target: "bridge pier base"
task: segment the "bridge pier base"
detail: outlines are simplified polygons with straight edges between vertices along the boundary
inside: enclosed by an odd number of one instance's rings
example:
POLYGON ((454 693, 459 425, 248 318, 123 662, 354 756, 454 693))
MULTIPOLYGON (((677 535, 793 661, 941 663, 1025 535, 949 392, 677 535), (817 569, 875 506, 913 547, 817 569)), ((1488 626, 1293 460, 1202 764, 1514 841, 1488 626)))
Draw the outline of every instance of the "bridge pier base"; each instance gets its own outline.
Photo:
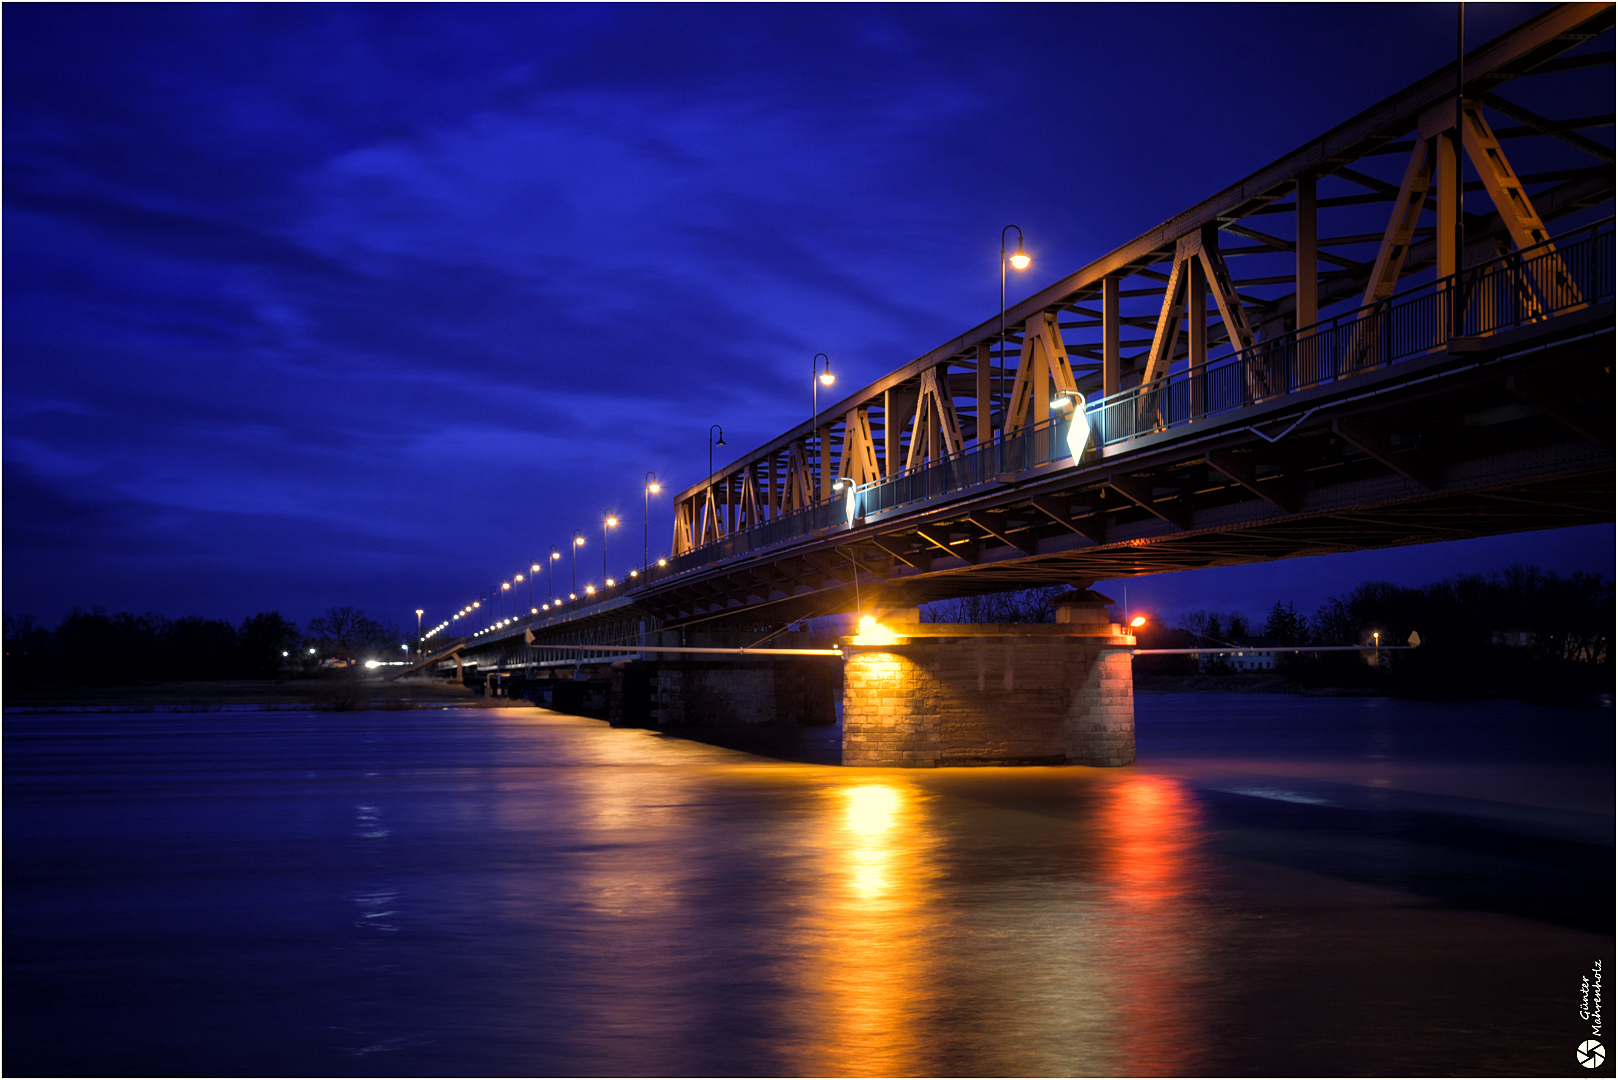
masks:
POLYGON ((854 637, 844 645, 843 764, 852 766, 1081 765, 1122 766, 1135 761, 1131 650, 1136 641, 1119 626, 1106 621, 1105 597, 1086 591, 1061 598, 1057 624, 951 624, 904 621, 905 612, 881 612, 881 628, 891 632, 893 643, 880 643, 881 632, 854 637))

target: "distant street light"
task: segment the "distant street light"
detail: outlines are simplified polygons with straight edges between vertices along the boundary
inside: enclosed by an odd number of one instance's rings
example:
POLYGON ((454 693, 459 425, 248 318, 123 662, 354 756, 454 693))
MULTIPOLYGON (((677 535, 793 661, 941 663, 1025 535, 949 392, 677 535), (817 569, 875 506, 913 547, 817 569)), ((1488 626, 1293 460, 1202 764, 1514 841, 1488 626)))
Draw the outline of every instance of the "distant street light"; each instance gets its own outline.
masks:
MULTIPOLYGON (((1006 266, 1008 262, 1019 271, 1025 270, 1031 263, 1031 259, 1023 250, 1023 231, 1013 223, 1002 229, 1000 277, 1001 290, 1000 333, 1000 364, 997 370, 1002 373, 996 376, 999 381, 986 415, 980 415, 978 424, 986 430, 990 430, 995 405, 999 403, 1004 391, 1003 385, 1006 349, 1005 309, 1006 305, 1006 266), (1008 260, 1006 252, 1006 233, 1015 228, 1019 237, 1017 250, 1008 260)), ((978 407, 980 414, 984 413, 984 405, 980 402, 978 407)), ((1004 417, 1002 417, 1002 434, 1004 430, 1004 417)))
POLYGON ((561 603, 560 598, 556 596, 556 592, 554 586, 554 563, 559 560, 560 556, 559 550, 554 545, 551 550, 548 562, 549 576, 549 590, 551 598, 559 607, 561 603))
POLYGON ((649 566, 649 498, 651 494, 660 492, 660 485, 654 472, 648 471, 645 475, 645 483, 643 493, 643 567, 649 566))

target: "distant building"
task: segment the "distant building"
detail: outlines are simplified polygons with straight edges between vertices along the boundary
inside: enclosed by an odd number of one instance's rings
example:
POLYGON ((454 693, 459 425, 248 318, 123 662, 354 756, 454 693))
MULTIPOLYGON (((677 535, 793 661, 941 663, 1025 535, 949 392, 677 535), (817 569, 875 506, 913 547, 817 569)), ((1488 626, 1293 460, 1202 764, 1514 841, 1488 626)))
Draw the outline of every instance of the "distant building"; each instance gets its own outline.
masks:
POLYGON ((1273 671, 1276 666, 1277 649, 1281 643, 1274 637, 1246 637, 1234 636, 1227 640, 1200 638, 1197 642, 1198 648, 1236 648, 1241 651, 1230 653, 1203 654, 1199 658, 1199 667, 1202 671, 1234 669, 1239 672, 1273 671))

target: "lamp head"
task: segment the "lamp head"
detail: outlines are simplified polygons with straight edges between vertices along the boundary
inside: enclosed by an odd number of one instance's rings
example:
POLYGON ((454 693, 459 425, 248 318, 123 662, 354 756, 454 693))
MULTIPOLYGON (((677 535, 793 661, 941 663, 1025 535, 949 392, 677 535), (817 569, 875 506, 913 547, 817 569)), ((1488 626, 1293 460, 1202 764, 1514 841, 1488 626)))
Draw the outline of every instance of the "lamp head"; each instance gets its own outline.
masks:
POLYGON ((660 493, 661 488, 659 483, 657 481, 653 481, 648 486, 647 490, 651 493, 660 493))
POLYGON ((833 385, 835 381, 835 375, 828 370, 819 374, 819 380, 822 385, 827 386, 833 385))
POLYGON ((1133 628, 1138 628, 1144 626, 1148 620, 1143 616, 1138 616, 1131 620, 1130 625, 1133 628))
POLYGON ((1012 267, 1020 271, 1026 269, 1031 263, 1031 257, 1026 254, 1023 248, 1023 242, 1019 231, 1019 238, 1018 249, 1008 260, 1012 267))
POLYGON ((604 520, 607 527, 616 527, 618 520, 616 516, 610 515, 604 520))

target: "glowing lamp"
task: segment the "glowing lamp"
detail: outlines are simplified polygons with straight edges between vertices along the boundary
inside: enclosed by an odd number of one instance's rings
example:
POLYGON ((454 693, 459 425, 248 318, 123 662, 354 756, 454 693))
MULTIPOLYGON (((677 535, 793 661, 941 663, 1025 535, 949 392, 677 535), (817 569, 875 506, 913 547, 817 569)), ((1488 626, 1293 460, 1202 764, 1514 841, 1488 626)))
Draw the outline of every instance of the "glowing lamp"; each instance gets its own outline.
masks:
POLYGON ((1025 253, 1019 229, 1019 242, 1017 251, 1009 257, 1009 262, 1012 267, 1020 271, 1026 269, 1031 263, 1031 257, 1025 253))
POLYGON ((819 380, 822 385, 827 386, 833 385, 835 381, 835 375, 827 370, 819 375, 819 380))
POLYGON ((898 642, 898 636, 889 629, 877 622, 874 616, 866 615, 861 617, 859 624, 859 633, 852 638, 853 645, 892 645, 898 642))
POLYGON ((1144 626, 1148 620, 1143 616, 1136 616, 1130 623, 1131 628, 1138 628, 1144 626))
POLYGON ((1070 421, 1066 437, 1068 448, 1076 463, 1085 452, 1090 436, 1090 427, 1086 413, 1083 393, 1068 392, 1075 410, 1070 421))
POLYGON ((659 567, 663 567, 667 565, 667 560, 660 558, 657 564, 659 567))
POLYGON ((647 490, 651 493, 660 493, 661 488, 658 482, 655 481, 650 483, 647 490))
POLYGON ((610 588, 616 585, 616 580, 610 577, 606 579, 606 586, 610 588))

